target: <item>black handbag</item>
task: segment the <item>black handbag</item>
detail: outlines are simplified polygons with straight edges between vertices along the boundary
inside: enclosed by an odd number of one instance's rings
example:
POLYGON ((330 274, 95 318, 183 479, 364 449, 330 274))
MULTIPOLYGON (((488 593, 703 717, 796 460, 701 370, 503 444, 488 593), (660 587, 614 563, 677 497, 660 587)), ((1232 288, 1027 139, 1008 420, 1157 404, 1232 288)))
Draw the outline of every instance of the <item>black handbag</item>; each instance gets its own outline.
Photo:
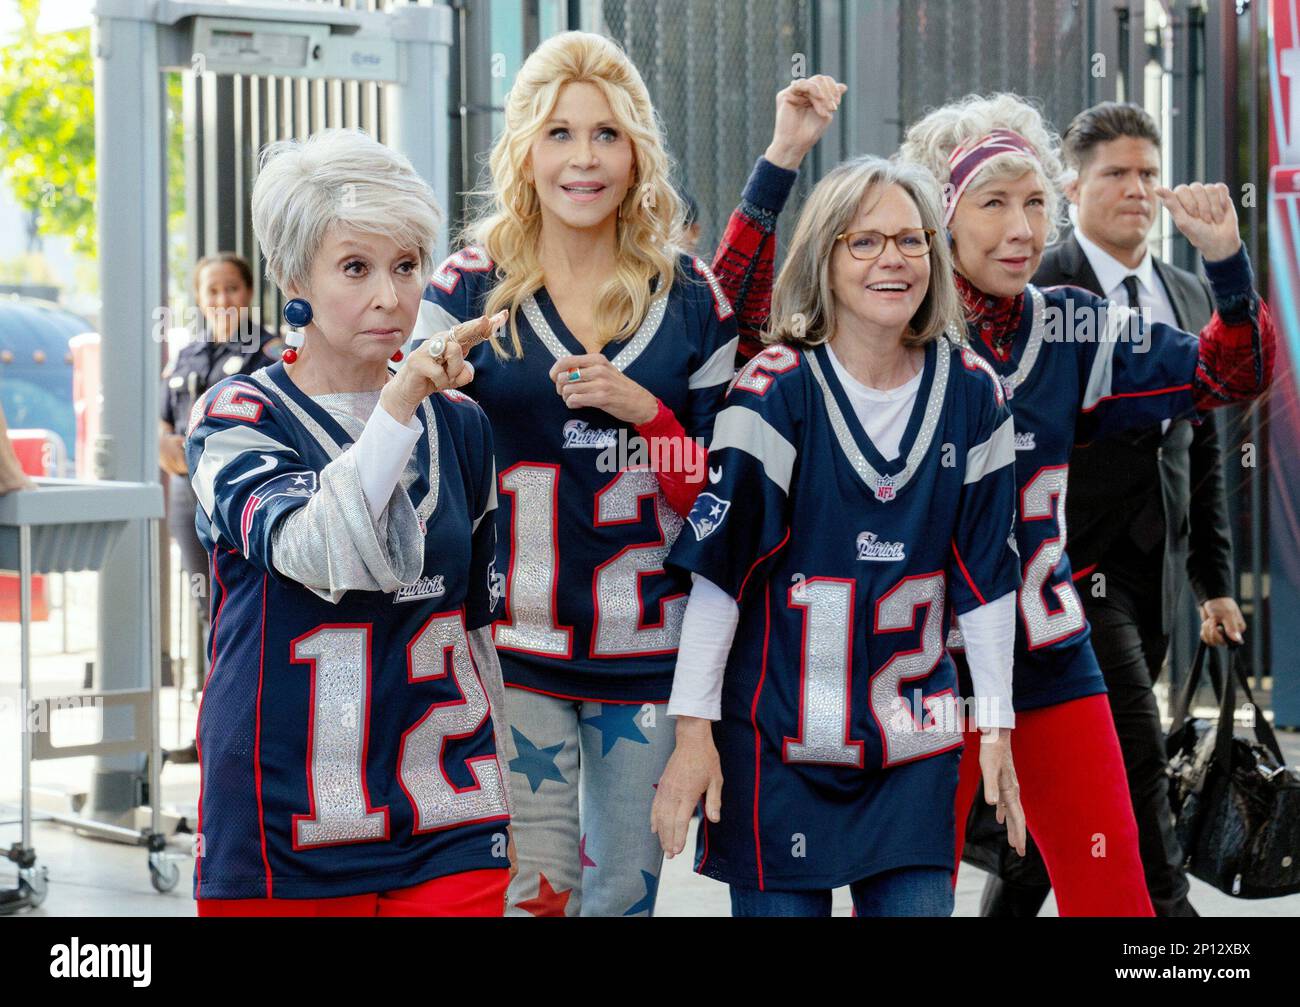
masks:
POLYGON ((1269 898, 1300 892, 1300 772, 1288 766, 1271 727, 1255 704, 1245 675, 1234 660, 1223 679, 1217 724, 1187 715, 1210 650, 1202 641, 1175 705, 1172 729, 1166 740, 1171 805, 1176 819, 1175 830, 1191 874, 1225 893, 1239 898, 1269 898), (1254 711, 1254 740, 1233 735, 1233 721, 1238 683, 1254 711))

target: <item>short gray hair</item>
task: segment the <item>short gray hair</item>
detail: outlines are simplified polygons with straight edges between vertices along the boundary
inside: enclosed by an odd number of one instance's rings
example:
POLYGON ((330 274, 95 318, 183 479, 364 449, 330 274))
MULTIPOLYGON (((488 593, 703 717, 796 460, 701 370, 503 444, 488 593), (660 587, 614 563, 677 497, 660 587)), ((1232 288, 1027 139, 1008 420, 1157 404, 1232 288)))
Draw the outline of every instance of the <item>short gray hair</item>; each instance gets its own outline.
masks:
POLYGON ((407 158, 357 129, 325 129, 303 140, 280 140, 263 148, 251 199, 253 226, 269 278, 283 291, 290 286, 305 287, 313 261, 327 232, 336 225, 388 237, 400 246, 418 248, 422 278, 432 276, 438 228, 442 215, 430 186, 416 172, 407 158))
POLYGON ((782 268, 774 287, 769 331, 764 335, 765 342, 782 342, 809 347, 826 342, 834 335, 836 322, 835 304, 830 281, 830 263, 837 236, 849 227, 867 193, 882 194, 886 187, 897 185, 906 192, 918 210, 923 227, 934 229, 929 255, 930 273, 928 289, 903 338, 904 345, 919 346, 934 340, 951 325, 958 332, 964 332, 963 314, 954 279, 951 255, 944 233, 940 194, 932 174, 918 165, 866 155, 847 160, 831 170, 814 188, 802 209, 782 268))

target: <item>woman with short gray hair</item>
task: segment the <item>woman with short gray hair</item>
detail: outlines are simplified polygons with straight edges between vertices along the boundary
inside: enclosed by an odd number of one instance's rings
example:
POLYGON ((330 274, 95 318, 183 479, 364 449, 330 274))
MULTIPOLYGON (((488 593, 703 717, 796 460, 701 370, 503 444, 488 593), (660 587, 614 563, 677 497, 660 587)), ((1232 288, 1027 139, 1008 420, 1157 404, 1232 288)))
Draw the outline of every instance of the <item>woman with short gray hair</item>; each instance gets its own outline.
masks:
POLYGON ((199 915, 501 915, 509 876, 507 789, 492 722, 501 678, 491 638, 494 477, 491 431, 481 410, 455 388, 472 377, 463 350, 491 334, 491 320, 478 318, 426 342, 394 374, 432 267, 439 213, 432 192, 404 157, 357 131, 327 130, 306 140, 278 142, 264 151, 252 198, 253 223, 270 277, 288 297, 285 318, 295 329, 281 363, 223 381, 200 399, 191 413, 186 453, 199 507, 195 526, 212 559, 212 661, 198 727, 202 782, 195 887, 199 915))

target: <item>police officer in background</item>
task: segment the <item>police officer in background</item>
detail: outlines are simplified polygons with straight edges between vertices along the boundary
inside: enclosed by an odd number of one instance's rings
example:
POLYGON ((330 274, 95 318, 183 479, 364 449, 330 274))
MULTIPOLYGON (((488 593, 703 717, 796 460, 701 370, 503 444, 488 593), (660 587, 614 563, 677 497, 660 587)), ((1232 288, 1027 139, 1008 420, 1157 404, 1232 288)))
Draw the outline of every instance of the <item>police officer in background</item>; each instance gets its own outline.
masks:
MULTIPOLYGON (((194 269, 195 298, 202 317, 195 338, 180 351, 163 372, 159 432, 160 467, 170 475, 167 520, 171 536, 180 548, 182 569, 188 578, 197 574, 204 578, 204 595, 193 600, 206 639, 208 612, 206 584, 209 558, 199 542, 195 528, 195 501, 185 458, 184 439, 192 406, 210 387, 233 374, 249 374, 280 359, 280 341, 274 332, 252 323, 249 311, 253 296, 253 273, 247 261, 234 253, 224 252, 202 258, 194 269)), ((170 762, 195 761, 194 746, 167 754, 170 762)), ((206 674, 206 667, 200 665, 200 683, 206 674)), ((205 645, 196 648, 207 657, 205 645)))

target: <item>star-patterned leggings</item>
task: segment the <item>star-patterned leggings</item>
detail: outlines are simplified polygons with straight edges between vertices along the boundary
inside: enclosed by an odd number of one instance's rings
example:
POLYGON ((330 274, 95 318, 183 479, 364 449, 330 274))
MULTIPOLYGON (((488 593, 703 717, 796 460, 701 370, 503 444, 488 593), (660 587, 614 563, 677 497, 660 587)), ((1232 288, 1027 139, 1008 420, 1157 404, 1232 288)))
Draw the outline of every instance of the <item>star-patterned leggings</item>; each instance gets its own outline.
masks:
POLYGON ((650 812, 656 786, 674 747, 674 725, 666 714, 667 704, 615 704, 557 698, 517 688, 505 689, 506 755, 511 778, 512 828, 519 870, 507 893, 507 916, 652 916, 662 861, 660 841, 650 830, 650 812))

